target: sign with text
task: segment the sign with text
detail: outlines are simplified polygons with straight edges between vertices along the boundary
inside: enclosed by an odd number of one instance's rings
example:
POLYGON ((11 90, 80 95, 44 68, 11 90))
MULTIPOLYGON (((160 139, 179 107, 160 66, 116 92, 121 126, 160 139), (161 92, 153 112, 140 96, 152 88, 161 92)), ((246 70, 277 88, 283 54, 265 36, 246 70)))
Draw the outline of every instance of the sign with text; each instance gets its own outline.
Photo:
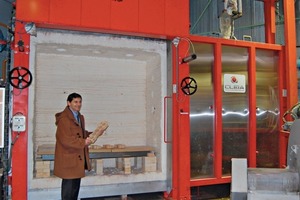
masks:
POLYGON ((246 80, 245 75, 233 74, 224 74, 224 92, 231 93, 245 93, 246 91, 246 80))

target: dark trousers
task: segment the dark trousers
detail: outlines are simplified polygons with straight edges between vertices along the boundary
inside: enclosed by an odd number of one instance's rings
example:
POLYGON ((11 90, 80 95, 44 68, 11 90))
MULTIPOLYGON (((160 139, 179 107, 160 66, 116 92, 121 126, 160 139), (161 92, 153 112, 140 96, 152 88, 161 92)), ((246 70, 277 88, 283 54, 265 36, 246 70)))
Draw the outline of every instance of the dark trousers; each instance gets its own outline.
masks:
POLYGON ((77 200, 79 192, 81 179, 79 178, 77 179, 62 179, 61 192, 61 196, 62 200, 77 200))

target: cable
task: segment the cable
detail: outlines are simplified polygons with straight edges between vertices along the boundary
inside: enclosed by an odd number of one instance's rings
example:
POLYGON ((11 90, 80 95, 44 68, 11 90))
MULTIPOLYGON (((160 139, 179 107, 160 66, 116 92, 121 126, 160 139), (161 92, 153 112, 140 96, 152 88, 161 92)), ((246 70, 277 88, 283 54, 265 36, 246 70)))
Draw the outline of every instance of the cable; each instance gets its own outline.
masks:
MULTIPOLYGON (((175 37, 173 41, 173 45, 174 45, 176 49, 175 54, 175 60, 176 58, 175 64, 176 78, 175 76, 176 82, 176 101, 179 102, 183 102, 185 99, 185 95, 183 99, 179 99, 179 51, 178 46, 181 40, 186 40, 184 41, 188 42, 189 46, 185 55, 186 56, 190 49, 192 47, 193 55, 195 52, 194 46, 189 38, 185 38, 175 37)), ((173 89, 173 94, 174 92, 174 87, 173 89)), ((193 57, 195 60, 194 55, 193 56, 193 57)))
MULTIPOLYGON (((14 145, 17 141, 19 137, 21 132, 19 131, 18 131, 16 136, 13 138, 11 138, 12 142, 11 140, 10 146, 10 150, 8 159, 8 163, 6 167, 8 173, 10 173, 11 169, 11 167, 12 153, 14 145)), ((23 113, 19 112, 18 112, 14 114, 13 117, 17 115, 23 115, 23 113)), ((11 119, 10 125, 9 123, 11 130, 12 128, 12 122, 13 120, 11 119)))
POLYGON ((189 49, 188 47, 186 54, 185 52, 185 56, 186 56, 190 49, 191 46, 192 48, 192 50, 195 55, 195 51, 194 46, 190 39, 188 38, 180 38, 188 42, 189 44, 189 49))

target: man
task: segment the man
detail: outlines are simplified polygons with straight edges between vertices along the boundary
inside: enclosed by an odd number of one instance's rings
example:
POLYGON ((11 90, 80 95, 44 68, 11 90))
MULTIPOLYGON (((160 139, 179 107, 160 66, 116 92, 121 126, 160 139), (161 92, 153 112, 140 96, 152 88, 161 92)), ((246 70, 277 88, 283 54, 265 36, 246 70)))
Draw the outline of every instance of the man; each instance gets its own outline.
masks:
POLYGON ((62 179, 61 190, 61 196, 62 200, 77 200, 79 192, 80 186, 81 178, 85 176, 85 170, 91 170, 91 166, 89 160, 89 155, 88 146, 93 142, 87 137, 92 133, 85 130, 85 123, 83 115, 80 114, 80 110, 82 105, 82 96, 76 93, 73 93, 68 96, 67 101, 67 105, 65 109, 61 112, 55 115, 56 119, 55 123, 57 127, 56 136, 55 156, 54 163, 54 175, 62 179))

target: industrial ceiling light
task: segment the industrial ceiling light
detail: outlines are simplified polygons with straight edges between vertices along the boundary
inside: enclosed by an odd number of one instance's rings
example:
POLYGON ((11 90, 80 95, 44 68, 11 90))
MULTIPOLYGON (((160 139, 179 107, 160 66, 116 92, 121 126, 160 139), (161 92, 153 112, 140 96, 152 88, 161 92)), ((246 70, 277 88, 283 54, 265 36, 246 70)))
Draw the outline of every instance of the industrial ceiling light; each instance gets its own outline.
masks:
POLYGON ((197 57, 198 56, 194 53, 190 55, 185 57, 182 59, 182 63, 187 63, 196 59, 197 57))
POLYGON ((172 42, 175 47, 177 48, 179 44, 180 41, 183 40, 187 41, 189 45, 189 48, 192 47, 193 53, 185 57, 181 60, 181 64, 183 63, 187 63, 196 59, 197 57, 197 55, 195 53, 194 47, 191 41, 189 40, 191 39, 185 38, 175 37, 172 42))
POLYGON ((24 27, 26 32, 27 33, 32 36, 37 36, 36 27, 36 25, 32 22, 28 22, 30 23, 26 23, 24 27))

